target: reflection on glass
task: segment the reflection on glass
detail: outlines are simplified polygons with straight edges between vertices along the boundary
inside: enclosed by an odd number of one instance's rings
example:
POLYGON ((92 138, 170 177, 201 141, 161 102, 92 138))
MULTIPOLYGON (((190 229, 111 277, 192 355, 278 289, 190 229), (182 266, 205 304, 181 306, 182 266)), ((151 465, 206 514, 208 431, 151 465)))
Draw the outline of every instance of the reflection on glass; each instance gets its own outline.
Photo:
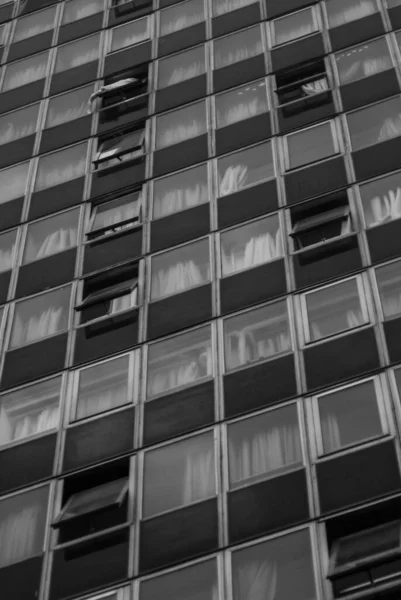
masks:
POLYGON ((360 186, 360 191, 366 224, 368 228, 373 226, 382 224, 401 217, 401 172, 392 175, 384 177, 362 186, 360 186))
POLYGON ((96 34, 58 47, 56 61, 54 69, 54 73, 58 73, 95 61, 99 58, 99 51, 100 35, 96 34))
POLYGON ((0 272, 8 271, 13 267, 15 255, 16 244, 17 230, 14 230, 0 235, 0 272))
POLYGON ((376 0, 330 0, 326 2, 326 8, 330 27, 337 27, 356 20, 361 19, 377 12, 376 0))
POLYGON ((342 85, 377 74, 392 67, 392 61, 387 42, 385 38, 382 38, 348 49, 336 55, 336 60, 340 83, 342 85))
POLYGON ((155 181, 154 186, 153 215, 153 219, 158 219, 180 211, 185 210, 209 201, 207 165, 201 165, 155 181))
POLYGON ((238 10, 244 7, 257 2, 257 0, 214 0, 212 4, 213 14, 214 17, 222 15, 235 10, 238 10))
POLYGON ((75 209, 40 221, 30 224, 28 228, 23 259, 23 264, 35 260, 47 257, 70 248, 76 246, 77 242, 77 233, 79 214, 79 209, 75 209))
POLYGON ((263 47, 260 27, 256 26, 249 29, 218 39, 214 41, 214 69, 218 69, 253 57, 263 53, 263 47))
POLYGON ((287 136, 288 160, 289 168, 295 168, 332 156, 336 151, 331 127, 330 123, 323 123, 323 124, 306 129, 287 136))
POLYGON ((156 127, 156 150, 161 149, 188 140, 206 133, 207 132, 206 111, 206 106, 205 102, 200 102, 189 106, 163 115, 157 118, 156 127))
POLYGON ((103 10, 104 0, 72 0, 65 3, 63 15, 62 20, 62 25, 65 25, 81 19, 89 17, 103 10))
POLYGON ((348 114, 347 119, 352 147, 354 151, 397 137, 401 135, 401 104, 399 96, 391 99, 348 114))
POLYGON ((149 38, 149 23, 148 18, 143 18, 112 29, 111 52, 119 50, 123 48, 137 44, 146 40, 149 38))
POLYGON ((83 88, 75 89, 71 92, 50 98, 47 113, 45 124, 45 128, 49 128, 86 116, 88 113, 88 105, 89 99, 94 89, 94 85, 90 85, 83 88))
POLYGON ((232 124, 258 115, 268 111, 268 103, 267 99, 266 86, 264 81, 258 81, 217 96, 215 100, 216 109, 217 127, 224 127, 232 124))
POLYGON ((87 150, 87 143, 83 143, 75 146, 40 157, 38 165, 34 190, 37 191, 50 187, 55 186, 84 175, 85 173, 87 150))
POLYGON ((25 194, 29 168, 29 161, 0 171, 0 187, 1 191, 0 200, 0 205, 11 200, 23 197, 25 194))
POLYGON ((226 156, 218 160, 219 196, 224 196, 235 192, 245 187, 261 182, 274 176, 274 167, 271 143, 267 142, 226 156))
POLYGON ((401 313, 401 263, 397 261, 376 269, 376 277, 382 305, 383 313, 385 319, 400 315, 401 313))
POLYGON ((192 78, 199 76, 205 72, 205 46, 200 46, 159 61, 158 66, 158 87, 159 89, 174 85, 192 78))
POLYGON ((173 6, 161 11, 160 12, 160 36, 165 36, 195 25, 203 21, 205 17, 204 12, 204 4, 202 0, 189 0, 186 2, 181 3, 177 6, 173 6))
POLYGON ((0 118, 0 144, 6 144, 21 138, 26 137, 35 133, 37 128, 37 122, 40 104, 38 103, 27 107, 7 114, 0 118))
POLYGON ((217 564, 215 558, 198 564, 176 570, 172 572, 143 581, 140 585, 139 600, 218 600, 217 564))
POLYGON ((281 18, 273 20, 273 24, 275 36, 275 43, 278 45, 303 37, 312 33, 318 29, 314 16, 312 8, 308 8, 303 10, 293 13, 281 18))
POLYGON ((22 60, 8 64, 5 68, 5 74, 2 89, 3 92, 32 83, 44 78, 46 74, 49 52, 44 52, 22 60))
POLYGON ((41 34, 52 29, 54 26, 56 12, 56 8, 52 7, 42 11, 39 11, 25 17, 17 19, 13 39, 13 43, 41 34))

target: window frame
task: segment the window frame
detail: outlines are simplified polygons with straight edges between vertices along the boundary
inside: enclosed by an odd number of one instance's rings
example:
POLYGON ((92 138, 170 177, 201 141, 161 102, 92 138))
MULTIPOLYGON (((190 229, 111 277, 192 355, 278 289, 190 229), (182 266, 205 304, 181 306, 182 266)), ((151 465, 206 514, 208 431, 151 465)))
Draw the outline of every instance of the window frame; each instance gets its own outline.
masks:
POLYGON ((53 31, 52 39, 54 35, 54 31, 57 27, 58 18, 57 17, 57 8, 56 4, 50 4, 50 5, 39 8, 39 10, 29 12, 23 15, 19 15, 17 19, 14 19, 14 21, 11 25, 12 29, 9 42, 11 44, 19 43, 51 31, 53 31), (15 41, 15 34, 18 26, 22 20, 27 21, 31 18, 37 16, 41 12, 49 11, 52 9, 54 13, 52 26, 49 27, 43 31, 38 34, 26 36, 20 39, 15 41))
POLYGON ((75 117, 54 125, 46 125, 50 115, 50 108, 52 101, 67 95, 72 95, 76 92, 80 92, 86 88, 91 88, 95 91, 96 83, 89 83, 70 90, 65 91, 59 94, 54 95, 45 99, 43 107, 43 112, 41 132, 43 136, 45 131, 49 131, 56 127, 67 124, 72 123, 78 119, 81 119, 85 117, 89 114, 88 111, 83 115, 79 117, 75 117))
POLYGON ((255 57, 262 56, 266 63, 266 57, 267 47, 265 27, 262 27, 262 23, 257 23, 236 31, 230 32, 224 35, 212 39, 210 43, 210 54, 211 70, 212 74, 230 66, 241 64, 245 61, 255 57), (262 46, 262 51, 250 57, 245 57, 238 61, 232 62, 228 64, 224 64, 220 66, 216 66, 216 43, 227 38, 241 35, 251 30, 252 29, 259 30, 261 46, 262 46))
POLYGON ((292 68, 286 69, 279 73, 274 74, 273 91, 273 104, 275 108, 284 111, 293 105, 304 103, 306 105, 302 111, 305 112, 309 109, 308 100, 319 97, 332 91, 333 87, 329 60, 326 56, 319 59, 313 59, 297 66, 297 69, 292 68), (293 99, 281 101, 280 95, 301 89, 301 94, 303 85, 312 84, 324 80, 327 85, 327 89, 317 91, 315 94, 308 96, 307 94, 293 99), (290 82, 283 83, 277 78, 282 77, 293 77, 290 82), (304 72, 310 70, 311 74, 304 76, 304 72))
POLYGON ((321 21, 320 16, 317 10, 317 5, 312 5, 310 6, 306 6, 299 9, 278 17, 271 20, 270 24, 270 28, 271 44, 272 48, 285 46, 284 45, 302 40, 310 36, 322 31, 322 25, 321 21), (293 38, 284 42, 278 43, 276 40, 277 36, 275 26, 276 22, 297 14, 308 11, 312 13, 312 21, 314 28, 312 32, 305 34, 300 37, 293 38))
POLYGON ((146 159, 147 151, 148 127, 147 122, 130 130, 125 129, 114 132, 114 135, 99 136, 97 139, 97 145, 94 149, 94 156, 92 159, 92 172, 105 172, 111 169, 129 164, 134 161, 141 162, 146 159), (109 150, 102 150, 102 146, 113 140, 123 140, 139 131, 138 143, 128 149, 121 149, 117 144, 115 153, 112 148, 109 150), (103 165, 113 159, 118 159, 120 164, 103 165), (135 151, 135 155, 124 159, 124 156, 135 151))
POLYGON ((226 90, 213 94, 212 99, 211 113, 215 131, 219 131, 231 125, 236 125, 240 123, 244 123, 249 120, 263 115, 269 115, 271 111, 269 91, 267 77, 262 77, 246 84, 242 84, 226 90), (223 96, 234 95, 242 89, 252 87, 250 86, 264 87, 264 99, 266 103, 266 110, 259 111, 254 115, 247 116, 236 120, 231 123, 226 123, 219 126, 218 109, 218 99, 223 96))
POLYGON ((171 88, 172 86, 181 84, 202 76, 207 77, 210 54, 209 48, 206 42, 205 44, 197 45, 182 49, 171 54, 158 58, 154 63, 154 71, 155 91, 156 93, 171 88), (189 78, 183 79, 179 82, 166 85, 161 87, 159 79, 160 77, 160 64, 166 61, 172 61, 181 55, 194 51, 199 51, 203 51, 203 61, 204 69, 202 73, 189 78))
MULTIPOLYGON (((136 18, 115 25, 114 27, 110 27, 106 32, 105 49, 106 47, 105 56, 112 56, 120 52, 122 52, 128 49, 133 48, 145 43, 151 42, 154 35, 154 20, 153 13, 136 18), (129 25, 141 21, 147 21, 146 32, 146 38, 140 41, 114 50, 112 49, 114 32, 124 27, 128 27, 129 25)), ((127 5, 134 0, 128 0, 126 3, 127 5)), ((119 7, 112 6, 111 9, 115 9, 119 7)), ((138 10, 135 7, 134 10, 138 10)))
POLYGON ((167 12, 172 9, 174 10, 177 6, 177 2, 164 7, 159 9, 155 14, 155 34, 160 44, 160 39, 167 37, 167 36, 176 34, 182 31, 188 30, 190 28, 201 24, 202 23, 207 23, 208 17, 208 11, 207 0, 182 0, 179 5, 192 2, 194 4, 198 3, 202 3, 203 7, 203 19, 191 25, 183 27, 177 30, 167 33, 162 33, 162 13, 167 12))
POLYGON ((329 160, 338 155, 343 151, 341 143, 341 136, 337 124, 336 117, 329 120, 320 122, 286 134, 282 138, 282 143, 284 162, 284 172, 293 172, 299 169, 305 169, 312 165, 315 165, 325 161, 329 160), (296 166, 291 166, 291 159, 288 140, 291 137, 313 129, 327 125, 329 123, 331 133, 334 151, 332 154, 316 159, 311 162, 307 162, 296 166))
MULTIPOLYGON (((380 175, 376 177, 363 182, 358 182, 357 186, 357 191, 356 195, 358 199, 359 211, 360 212, 363 226, 366 231, 376 228, 401 219, 401 214, 393 219, 386 220, 383 222, 373 223, 369 225, 366 217, 364 205, 365 205, 361 188, 365 188, 370 185, 373 184, 373 185, 382 180, 388 180, 398 176, 400 179, 400 194, 401 192, 401 171, 398 170, 393 172, 380 175)), ((388 194, 392 190, 389 186, 385 193, 388 194)), ((380 196, 381 199, 383 196, 380 196)))
POLYGON ((113 198, 107 199, 103 202, 91 204, 85 232, 85 239, 87 243, 109 239, 125 231, 137 229, 143 226, 145 218, 145 209, 146 189, 144 184, 139 189, 135 189, 125 194, 120 195, 118 194, 113 198), (98 209, 108 204, 111 204, 119 200, 136 194, 139 196, 133 201, 138 203, 139 208, 137 216, 118 222, 112 225, 101 227, 94 230, 93 227, 95 223, 98 209))

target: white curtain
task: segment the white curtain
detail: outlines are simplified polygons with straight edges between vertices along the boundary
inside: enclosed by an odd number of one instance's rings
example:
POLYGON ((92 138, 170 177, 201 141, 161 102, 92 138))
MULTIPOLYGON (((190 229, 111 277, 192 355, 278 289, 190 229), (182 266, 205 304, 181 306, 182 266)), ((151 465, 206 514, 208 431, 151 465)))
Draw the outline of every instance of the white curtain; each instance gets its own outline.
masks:
POLYGON ((166 269, 160 269, 152 276, 152 283, 153 299, 157 299, 166 296, 183 292, 190 288, 201 284, 209 278, 209 274, 203 275, 200 267, 192 260, 178 263, 166 269))
MULTIPOLYGON (((364 322, 362 311, 357 309, 355 310, 347 310, 343 317, 343 327, 337 329, 323 334, 317 321, 311 321, 311 326, 312 340, 316 340, 321 338, 332 333, 336 333, 342 329, 351 329, 359 326, 363 324, 364 322)), ((338 320, 338 315, 333 315, 335 320, 338 320)), ((326 320, 330 325, 330 317, 326 320)))
POLYGON ((378 143, 397 137, 401 135, 401 113, 394 117, 390 117, 386 118, 380 130, 379 135, 377 141, 378 143))
POLYGON ((276 33, 276 43, 277 45, 281 44, 309 35, 314 32, 316 29, 311 16, 311 23, 305 23, 293 29, 283 31, 279 33, 276 33))
POLYGON ((133 290, 126 294, 120 296, 111 300, 110 310, 110 314, 115 314, 122 311, 127 310, 137 305, 137 301, 138 291, 136 286, 133 290))
POLYGON ((63 165, 57 166, 53 168, 49 165, 41 168, 40 162, 39 165, 35 186, 35 191, 58 185, 81 176, 85 174, 86 160, 86 154, 80 157, 74 162, 68 162, 63 165))
POLYGON ((63 308, 61 307, 53 307, 43 311, 38 317, 34 316, 25 321, 17 314, 15 318, 12 340, 12 345, 15 346, 39 340, 50 335, 57 333, 60 329, 63 316, 63 308))
POLYGON ((341 64, 338 64, 340 80, 342 84, 344 84, 357 79, 371 76, 381 72, 387 69, 391 68, 391 60, 389 56, 382 56, 384 57, 373 58, 367 57, 364 59, 355 60, 347 69, 341 68, 341 64))
MULTIPOLYGON (((187 10, 188 14, 181 14, 167 20, 162 19, 160 30, 160 35, 163 36, 171 34, 182 30, 183 29, 193 26, 203 21, 204 19, 203 11, 198 12, 194 11, 189 11, 187 10)), ((200 6, 202 5, 200 1, 201 0, 197 0, 200 6)))
POLYGON ((18 139, 32 135, 36 130, 36 124, 37 118, 29 123, 24 123, 20 125, 16 125, 15 123, 9 121, 4 129, 0 133, 0 144, 6 144, 18 139))
POLYGON ((248 102, 240 103, 228 109, 222 114, 219 113, 218 117, 219 123, 219 127, 222 127, 230 125, 239 121, 245 120, 255 116, 266 110, 266 103, 261 102, 259 98, 255 98, 248 102))
POLYGON ((256 560, 238 566, 235 571, 235 576, 234 587, 236 592, 234 596, 237 600, 274 600, 276 595, 277 587, 277 566, 275 562, 266 559, 264 560, 256 560))
POLYGON ((16 512, 12 513, 0 522, 0 537, 1 541, 0 550, 0 567, 4 567, 11 564, 30 558, 35 552, 38 530, 38 520, 41 512, 41 508, 38 504, 32 506, 23 508, 16 512))
POLYGON ((335 27, 360 19, 372 14, 376 12, 375 0, 352 0, 350 8, 342 8, 337 13, 330 17, 330 26, 335 27))
POLYGON ((239 47, 234 50, 227 53, 223 52, 219 52, 218 48, 215 49, 216 54, 215 57, 215 70, 250 58, 260 54, 263 52, 263 48, 262 41, 258 40, 256 44, 248 46, 239 47))
POLYGON ((320 79, 316 80, 303 85, 302 86, 302 90, 306 95, 311 96, 315 95, 321 92, 326 91, 330 88, 328 88, 328 83, 325 77, 320 79))
POLYGON ((255 0, 214 0, 213 5, 213 12, 214 16, 218 16, 244 7, 249 5, 255 3, 255 0))
POLYGON ((154 218, 157 219, 198 205, 208 201, 208 190, 207 185, 198 183, 193 186, 181 188, 177 188, 173 190, 166 191, 163 196, 157 197, 154 203, 154 218))
POLYGON ((85 418, 91 415, 100 413, 122 405, 127 402, 128 393, 126 373, 122 373, 121 377, 116 379, 106 380, 101 378, 90 387, 81 389, 79 395, 77 405, 77 419, 85 418))
POLYGON ((340 431, 337 418, 334 413, 327 413, 323 419, 321 423, 322 431, 322 435, 324 442, 325 451, 330 452, 338 450, 342 446, 341 442, 340 431))
POLYGON ((48 406, 43 407, 41 410, 22 416, 16 420, 14 432, 12 439, 17 440, 49 430, 57 427, 59 419, 59 410, 58 406, 48 406))
POLYGON ((215 494, 215 473, 214 456, 213 449, 205 452, 197 454, 190 454, 186 457, 185 466, 185 470, 182 493, 182 500, 184 505, 205 499, 215 494))
POLYGON ((235 166, 231 166, 227 168, 223 176, 220 180, 219 191, 219 196, 224 196, 233 193, 237 191, 246 185, 247 179, 247 175, 248 167, 240 164, 235 166))
POLYGON ((13 260, 15 248, 15 243, 14 243, 11 248, 1 249, 0 247, 0 272, 3 272, 8 270, 12 268, 13 264, 13 260))
POLYGON ((229 333, 227 337, 226 353, 227 369, 231 370, 255 361, 270 357, 279 353, 285 352, 291 349, 291 341, 288 333, 279 333, 272 331, 270 335, 260 339, 255 336, 253 332, 246 329, 243 329, 238 331, 229 333))
POLYGON ((54 127, 61 124, 77 119, 86 115, 87 113, 88 98, 85 98, 78 104, 74 106, 69 106, 63 109, 53 109, 50 103, 49 110, 46 122, 46 128, 54 127))
POLYGON ((94 224, 92 230, 95 231, 98 229, 109 228, 113 228, 114 232, 116 230, 115 226, 122 222, 131 220, 139 216, 141 204, 140 202, 126 202, 128 203, 119 206, 113 207, 108 210, 100 211, 96 213, 94 224))
POLYGON ((84 43, 80 42, 74 43, 59 47, 54 73, 59 73, 97 60, 99 56, 99 43, 100 37, 95 35, 95 39, 88 38, 84 43))
POLYGON ((191 122, 184 125, 179 125, 165 128, 160 131, 160 125, 159 130, 157 137, 157 148, 159 149, 185 141, 203 134, 205 130, 205 124, 194 119, 191 122))
POLYGON ((229 253, 225 252, 224 247, 222 253, 222 267, 224 276, 229 275, 238 271, 251 268, 258 265, 277 258, 283 255, 283 242, 280 229, 278 229, 274 237, 269 232, 252 238, 248 241, 243 251, 239 253, 233 250, 229 253))
POLYGON ((99 12, 103 9, 104 0, 76 0, 72 2, 66 2, 63 15, 62 24, 67 24, 90 16, 99 12))
POLYGON ((158 369, 153 372, 149 369, 149 373, 148 392, 149 396, 158 395, 175 388, 193 383, 201 378, 212 375, 212 348, 208 346, 205 350, 195 355, 184 357, 180 356, 179 359, 173 358, 173 363, 158 369))
POLYGON ((377 196, 371 199, 370 204, 371 214, 368 226, 380 224, 401 217, 401 188, 399 187, 395 190, 388 190, 388 193, 381 196, 377 196))
POLYGON ((77 232, 76 228, 61 228, 51 233, 40 243, 36 244, 33 236, 29 236, 28 240, 25 261, 31 261, 47 257, 70 248, 76 246, 77 242, 77 232))
POLYGON ((14 73, 9 71, 9 75, 6 73, 3 85, 3 92, 19 87, 26 85, 38 80, 42 79, 46 76, 47 60, 46 56, 46 60, 41 64, 30 67, 25 67, 22 65, 19 70, 13 69, 14 73))
POLYGON ((393 291, 392 293, 387 293, 382 299, 382 303, 383 311, 385 318, 390 318, 397 315, 401 314, 401 293, 397 291, 393 291))

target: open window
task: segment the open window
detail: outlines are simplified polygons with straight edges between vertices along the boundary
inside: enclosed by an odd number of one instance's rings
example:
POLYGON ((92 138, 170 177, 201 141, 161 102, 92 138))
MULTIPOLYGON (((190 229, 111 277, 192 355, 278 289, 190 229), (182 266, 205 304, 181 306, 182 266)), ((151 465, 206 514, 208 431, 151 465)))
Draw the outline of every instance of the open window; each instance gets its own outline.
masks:
POLYGON ((277 102, 279 106, 283 106, 283 116, 289 116, 313 108, 328 101, 330 97, 327 93, 329 90, 329 85, 326 72, 326 66, 323 58, 318 60, 301 64, 290 68, 276 74, 276 88, 277 102))
POLYGON ((112 136, 98 139, 98 150, 93 161, 94 167, 99 170, 115 166, 128 161, 142 159, 145 153, 145 125, 132 130, 122 130, 112 136))
POLYGON ((97 239, 132 227, 140 224, 142 220, 142 190, 131 193, 100 204, 93 207, 87 236, 89 240, 97 239))
POLYGON ((89 111, 94 111, 100 108, 100 121, 109 120, 104 118, 112 112, 104 110, 122 103, 127 103, 142 96, 147 98, 148 84, 148 63, 135 68, 106 78, 103 85, 96 91, 91 96, 89 100, 89 111))
POLYGON ((146 6, 151 6, 152 0, 111 0, 111 6, 114 11, 116 17, 122 17, 126 15, 130 15, 134 16, 133 12, 134 14, 138 9, 138 11, 146 6))

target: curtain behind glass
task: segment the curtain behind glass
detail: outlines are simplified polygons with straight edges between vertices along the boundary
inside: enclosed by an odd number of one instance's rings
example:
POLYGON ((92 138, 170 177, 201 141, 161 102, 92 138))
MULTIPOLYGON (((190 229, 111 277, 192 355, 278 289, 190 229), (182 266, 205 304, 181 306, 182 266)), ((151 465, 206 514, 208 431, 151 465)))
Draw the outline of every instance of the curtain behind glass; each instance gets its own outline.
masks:
POLYGON ((45 128, 49 128, 86 116, 88 113, 88 105, 89 99, 95 87, 91 85, 86 87, 75 90, 71 92, 50 98, 47 113, 45 124, 45 128))
POLYGON ((204 12, 204 5, 203 0, 189 0, 189 1, 181 3, 177 6, 173 6, 162 11, 160 11, 160 36, 168 35, 189 27, 193 26, 203 21, 205 17, 204 12))
POLYGON ((257 2, 259 0, 214 0, 212 4, 213 16, 219 16, 228 12, 240 9, 244 7, 257 2))
POLYGON ((70 248, 76 246, 77 242, 77 231, 79 215, 79 208, 56 216, 33 223, 28 226, 27 236, 23 260, 23 264, 35 260, 47 257, 70 248))
POLYGON ((7 233, 0 235, 0 272, 8 271, 13 267, 15 255, 16 242, 17 230, 14 230, 7 233))
POLYGON ((401 135, 401 106, 400 97, 398 96, 389 100, 375 104, 363 109, 355 111, 346 115, 349 129, 352 147, 354 151, 397 137, 401 135))
POLYGON ((206 133, 207 131, 206 110, 206 106, 204 102, 200 102, 178 110, 171 112, 157 118, 156 127, 156 150, 161 149, 188 140, 206 133))
POLYGON ((158 87, 159 89, 174 85, 192 78, 199 76, 205 72, 205 47, 201 46, 186 51, 159 61, 158 66, 158 87))
POLYGON ((109 228, 115 231, 131 226, 133 223, 127 223, 118 227, 120 223, 140 219, 142 204, 142 193, 138 192, 101 204, 95 207, 93 222, 91 228, 91 232, 95 232, 102 229, 109 228))
POLYGON ((392 62, 387 42, 385 38, 381 38, 350 49, 336 55, 336 62, 341 86, 342 85, 368 77, 391 68, 392 62))
POLYGON ((241 32, 224 37, 214 41, 214 69, 219 69, 224 67, 250 58, 263 53, 263 47, 260 27, 256 26, 241 32))
POLYGON ((39 161, 34 190, 37 191, 54 186, 59 185, 65 182, 79 177, 85 174, 87 151, 87 143, 83 143, 69 148, 65 150, 58 151, 40 158, 39 161))
POLYGON ((40 104, 38 103, 6 115, 0 118, 0 144, 6 144, 21 138, 26 137, 35 133, 37 128, 37 123, 40 104))
POLYGON ((99 56, 99 51, 100 35, 97 34, 80 40, 72 42, 63 46, 59 46, 58 48, 56 61, 54 69, 54 73, 58 73, 98 60, 99 56))
POLYGON ((29 169, 29 162, 26 162, 0 171, 0 187, 1 191, 0 198, 0 204, 5 203, 11 200, 23 197, 25 194, 26 187, 29 169))
POLYGON ((325 3, 330 27, 337 27, 356 20, 361 19, 377 12, 377 6, 375 0, 331 0, 325 3))
POLYGON ((360 187, 360 191, 365 219, 367 227, 379 225, 401 217, 401 172, 381 178, 360 187))
POLYGON ((397 261, 376 269, 376 276, 382 307, 384 319, 388 319, 397 316, 401 314, 401 261, 397 261))
POLYGON ((245 187, 273 177, 275 173, 271 143, 269 142, 231 154, 223 158, 218 160, 219 196, 224 196, 236 192, 245 187))
POLYGON ((111 52, 119 50, 126 47, 134 45, 149 39, 149 22, 148 18, 143 18, 112 29, 112 33, 111 52))
POLYGON ((217 127, 223 127, 231 125, 237 122, 251 118, 268 111, 268 105, 266 91, 266 86, 264 81, 259 81, 242 87, 230 92, 219 95, 215 98, 217 127))
POLYGON ((3 92, 32 83, 41 79, 45 78, 46 74, 49 52, 45 52, 23 60, 8 64, 5 68, 6 70, 2 90, 3 92))
POLYGON ((53 7, 46 10, 36 12, 26 17, 17 19, 16 26, 13 38, 13 43, 41 34, 53 28, 54 26, 56 11, 56 7, 53 7))
POLYGON ((314 21, 312 9, 308 8, 273 21, 275 36, 275 42, 277 45, 286 43, 293 40, 309 35, 318 29, 314 21))
POLYGON ((65 3, 63 15, 62 20, 62 26, 73 22, 93 15, 103 10, 104 4, 104 0, 72 0, 65 3))
POLYGON ((180 211, 185 210, 209 201, 208 179, 207 166, 201 165, 162 179, 155 181, 154 186, 153 215, 153 219, 158 219, 180 211))

